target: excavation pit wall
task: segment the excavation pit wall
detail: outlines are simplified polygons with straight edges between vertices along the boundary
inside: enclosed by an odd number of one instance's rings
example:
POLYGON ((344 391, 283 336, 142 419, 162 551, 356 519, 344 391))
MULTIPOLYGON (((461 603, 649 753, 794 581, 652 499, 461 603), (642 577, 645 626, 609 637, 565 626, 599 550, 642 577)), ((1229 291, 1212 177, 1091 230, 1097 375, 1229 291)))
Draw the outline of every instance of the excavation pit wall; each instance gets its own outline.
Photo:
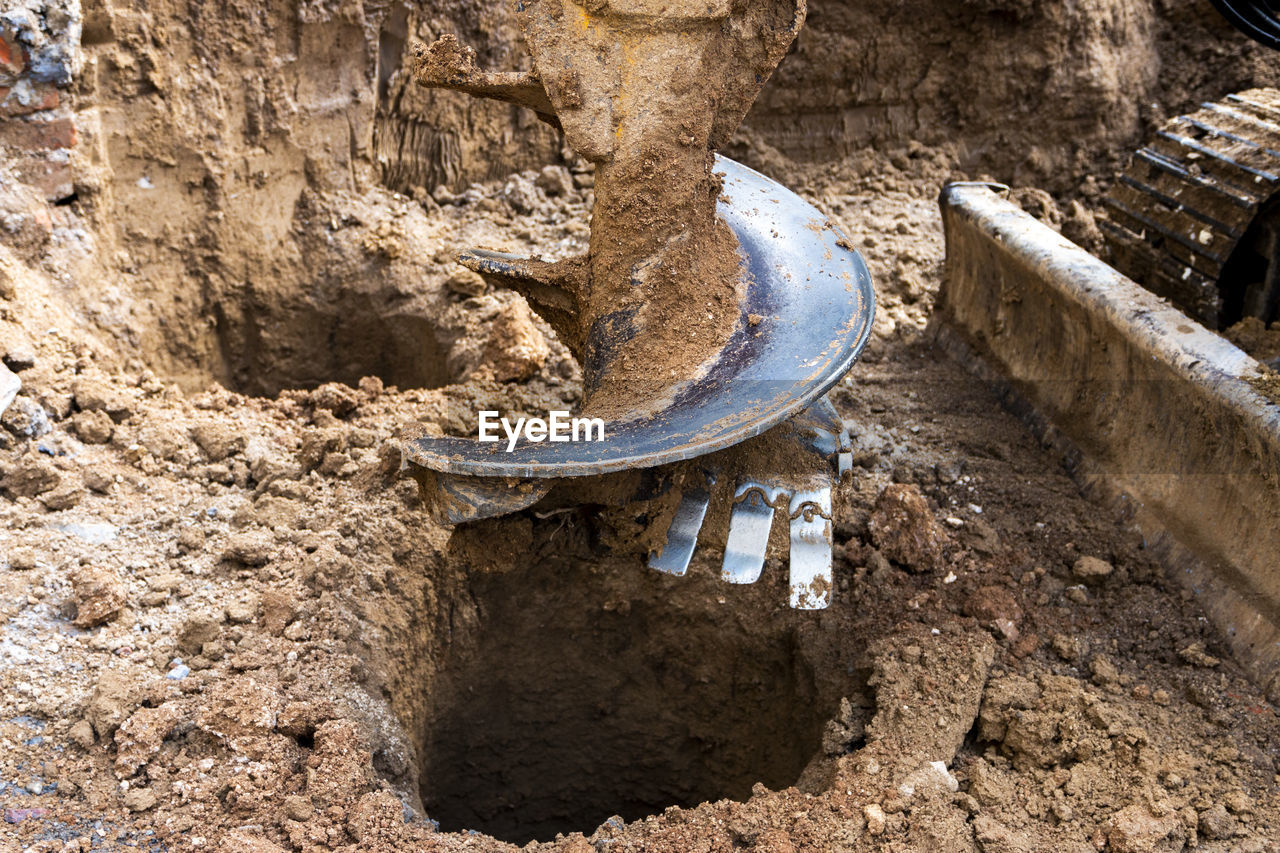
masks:
MULTIPOLYGON (((457 253, 469 244, 494 241, 501 229, 487 221, 502 200, 502 186, 487 186, 489 210, 453 209, 434 217, 412 201, 375 188, 363 196, 307 194, 273 226, 287 231, 274 246, 260 236, 238 233, 244 223, 219 225, 211 239, 249 252, 227 269, 224 258, 212 264, 186 259, 155 274, 140 260, 115 285, 133 308, 125 318, 109 313, 98 315, 108 339, 101 360, 136 370, 147 369, 189 391, 200 391, 215 382, 241 394, 272 397, 286 390, 311 389, 330 381, 355 386, 367 376, 399 388, 432 389, 483 377, 504 381, 530 379, 554 356, 553 365, 569 356, 516 294, 494 291, 454 261, 457 253)), ((583 216, 580 197, 558 217, 563 221, 583 216)), ((145 249, 134 242, 130 250, 144 255, 145 249)), ((576 376, 576 367, 566 366, 565 376, 576 376)))

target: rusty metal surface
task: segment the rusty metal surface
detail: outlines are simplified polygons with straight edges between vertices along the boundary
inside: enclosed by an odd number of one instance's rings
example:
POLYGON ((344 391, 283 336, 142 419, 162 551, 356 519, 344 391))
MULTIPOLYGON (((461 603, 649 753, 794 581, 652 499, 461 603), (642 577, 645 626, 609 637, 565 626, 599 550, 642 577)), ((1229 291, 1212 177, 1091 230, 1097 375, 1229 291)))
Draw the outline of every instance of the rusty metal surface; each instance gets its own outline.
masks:
POLYGON ((726 158, 718 158, 718 169, 726 174, 719 212, 738 237, 751 274, 738 327, 713 369, 684 389, 669 406, 650 416, 607 424, 605 442, 525 444, 508 453, 504 443, 484 444, 469 438, 422 438, 405 445, 409 461, 434 471, 490 477, 549 478, 580 477, 661 465, 705 455, 755 437, 806 408, 830 389, 851 367, 869 338, 874 311, 874 290, 864 262, 814 207, 772 180, 726 158))
POLYGON ((1111 249, 1116 268, 1213 328, 1233 323, 1245 316, 1257 316, 1265 321, 1276 320, 1274 300, 1263 294, 1246 294, 1247 289, 1267 286, 1251 277, 1240 258, 1255 250, 1255 223, 1280 191, 1280 90, 1258 89, 1231 95, 1220 102, 1204 104, 1200 111, 1173 119, 1134 158, 1132 164, 1104 199, 1110 218, 1100 223, 1111 249))

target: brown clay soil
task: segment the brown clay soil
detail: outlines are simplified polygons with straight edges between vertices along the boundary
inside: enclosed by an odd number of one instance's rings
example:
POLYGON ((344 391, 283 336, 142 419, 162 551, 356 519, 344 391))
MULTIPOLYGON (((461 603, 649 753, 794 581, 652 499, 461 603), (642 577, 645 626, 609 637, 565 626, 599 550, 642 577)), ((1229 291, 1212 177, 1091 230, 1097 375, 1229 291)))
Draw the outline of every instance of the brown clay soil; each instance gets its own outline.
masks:
POLYGON ((947 177, 991 177, 1045 188, 1014 191, 1023 206, 1096 249, 1093 202, 1144 131, 1201 98, 1272 81, 1274 62, 1230 33, 1206 2, 813 2, 808 27, 728 150, 794 187, 830 215, 868 260, 882 301, 872 344, 833 398, 855 437, 854 474, 841 485, 834 606, 821 614, 789 611, 784 564, 771 557, 758 585, 732 588, 717 581, 717 554, 701 551, 682 580, 648 572, 591 510, 532 511, 451 531, 428 519, 413 480, 401 476, 400 430, 471 435, 478 407, 528 415, 580 403, 581 370, 543 321, 451 259, 468 246, 565 258, 585 252, 594 173, 518 109, 413 89, 405 77, 411 41, 457 31, 495 68, 523 67, 512 14, 499 2, 201 4, 85 2, 82 64, 57 107, 79 127, 66 186, 37 185, 12 149, 0 178, 0 355, 23 384, 0 429, 0 850, 489 851, 1068 851, 1260 853, 1280 848, 1279 686, 1247 679, 1205 617, 1121 510, 1089 501, 1056 454, 924 335, 944 255, 935 194, 947 177))

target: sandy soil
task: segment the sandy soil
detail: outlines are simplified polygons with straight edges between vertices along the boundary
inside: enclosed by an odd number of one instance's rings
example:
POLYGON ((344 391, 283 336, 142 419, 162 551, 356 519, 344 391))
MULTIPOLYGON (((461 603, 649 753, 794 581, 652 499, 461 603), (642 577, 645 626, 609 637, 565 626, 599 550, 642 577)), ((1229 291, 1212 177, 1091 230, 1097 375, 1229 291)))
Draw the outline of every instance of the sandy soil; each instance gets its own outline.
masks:
MULTIPOLYGON (((934 197, 946 177, 1017 168, 1015 159, 971 159, 988 128, 942 145, 945 120, 925 116, 866 150, 851 129, 825 163, 763 131, 777 92, 732 148, 824 208, 869 260, 882 303, 864 360, 832 396, 856 439, 855 472, 843 485, 834 607, 818 615, 788 611, 783 566, 771 559, 759 585, 734 589, 715 581, 714 554, 699 554, 687 579, 661 577, 610 545, 610 531, 594 511, 528 512, 450 532, 429 522, 395 443, 402 427, 469 435, 478 406, 530 413, 579 401, 581 373, 545 323, 450 260, 468 245, 565 257, 584 251, 594 175, 575 159, 520 173, 518 161, 477 184, 376 154, 431 109, 437 123, 465 109, 447 97, 397 113, 401 78, 372 60, 459 21, 502 20, 487 4, 440 4, 436 17, 310 6, 262 18, 236 6, 188 22, 166 2, 134 10, 90 5, 85 81, 66 94, 84 128, 71 203, 52 206, 6 173, 0 263, 0 355, 24 385, 0 430, 0 844, 19 850, 392 850, 731 851, 1266 851, 1280 846, 1277 700, 1249 681, 1125 517, 1087 501, 1056 458, 978 382, 923 341, 944 251, 934 197), (354 95, 340 103, 298 83, 323 66, 354 95), (431 184, 395 187, 388 164, 431 184)), ((1021 203, 1087 245, 1097 234, 1087 203, 1135 130, 1096 132, 1067 122, 1103 154, 1082 154, 1050 189, 1019 189, 1021 203)), ((1115 25, 1093 47, 1166 56, 1160 111, 1176 109, 1204 80, 1168 58, 1166 20, 1144 5, 1111 3, 1115 25)), ((518 116, 470 106, 472 122, 449 163, 502 159, 518 116)), ((1065 28, 1062 9, 977 2, 963 26, 1065 28)), ((1255 54, 1218 32, 1223 79, 1253 75, 1255 54)), ((1140 110, 1115 79, 1083 93, 1077 117, 1113 101, 1140 110)), ((798 57, 838 30, 835 6, 815 12, 798 57)), ((558 147, 527 129, 545 164, 558 147)), ((507 60, 495 25, 487 59, 507 60)))

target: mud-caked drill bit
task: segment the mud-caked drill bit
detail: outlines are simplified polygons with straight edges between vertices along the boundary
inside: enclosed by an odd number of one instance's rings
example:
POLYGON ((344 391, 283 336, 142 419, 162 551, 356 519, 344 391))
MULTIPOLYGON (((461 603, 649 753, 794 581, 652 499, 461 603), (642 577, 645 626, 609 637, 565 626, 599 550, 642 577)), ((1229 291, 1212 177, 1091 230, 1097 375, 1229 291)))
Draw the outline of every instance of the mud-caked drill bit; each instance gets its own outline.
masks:
POLYGON ((661 494, 673 502, 648 561, 655 568, 678 576, 686 572, 711 507, 729 503, 724 579, 743 584, 761 577, 774 513, 781 511, 789 525, 793 607, 824 607, 830 598, 832 491, 842 455, 840 422, 822 396, 850 368, 869 336, 875 300, 864 263, 819 212, 771 180, 714 154, 733 133, 800 29, 805 16, 804 0, 671 2, 667 0, 521 0, 516 13, 533 61, 529 71, 495 72, 478 69, 474 52, 449 35, 415 52, 418 81, 525 106, 562 130, 569 145, 596 168, 588 254, 552 263, 472 249, 459 259, 494 284, 521 293, 584 367, 584 412, 608 421, 608 439, 595 445, 527 444, 508 451, 464 439, 420 438, 408 442, 408 454, 438 516, 452 524, 508 513, 540 501, 624 503, 661 494), (632 474, 648 471, 640 486, 632 474))

